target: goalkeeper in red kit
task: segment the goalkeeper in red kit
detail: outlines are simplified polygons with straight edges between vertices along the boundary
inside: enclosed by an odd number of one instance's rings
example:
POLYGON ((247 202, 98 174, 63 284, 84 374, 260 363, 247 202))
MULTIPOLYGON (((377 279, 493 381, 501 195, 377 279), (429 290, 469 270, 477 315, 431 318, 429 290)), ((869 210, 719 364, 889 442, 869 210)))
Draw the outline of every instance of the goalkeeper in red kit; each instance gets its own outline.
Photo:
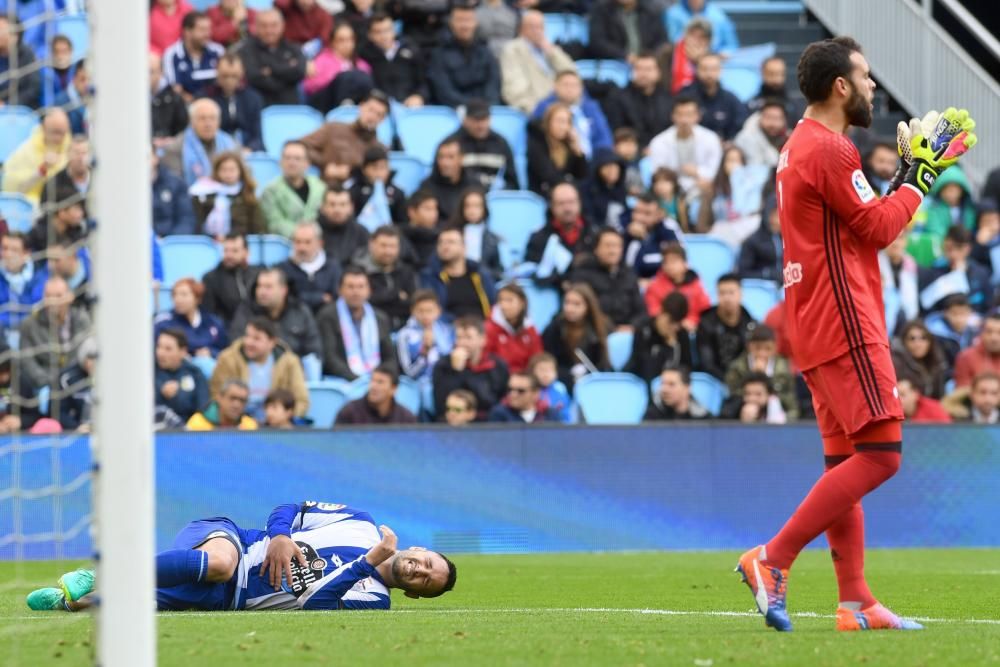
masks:
POLYGON ((743 554, 737 566, 768 626, 784 632, 792 629, 786 606, 788 573, 799 552, 823 532, 831 548, 839 590, 837 630, 920 629, 920 624, 899 617, 880 604, 869 589, 864 576, 864 526, 861 499, 895 474, 901 463, 903 414, 888 344, 877 252, 891 243, 907 225, 939 174, 975 144, 974 125, 966 112, 949 109, 943 114, 929 113, 922 122, 915 120, 899 131, 901 165, 889 194, 879 200, 863 174, 859 153, 845 134, 850 125, 868 127, 872 120, 872 102, 875 85, 859 44, 846 36, 809 44, 798 63, 798 82, 809 106, 779 155, 776 188, 784 250, 784 282, 788 332, 794 357, 811 391, 825 454, 825 471, 785 525, 770 541, 743 554))

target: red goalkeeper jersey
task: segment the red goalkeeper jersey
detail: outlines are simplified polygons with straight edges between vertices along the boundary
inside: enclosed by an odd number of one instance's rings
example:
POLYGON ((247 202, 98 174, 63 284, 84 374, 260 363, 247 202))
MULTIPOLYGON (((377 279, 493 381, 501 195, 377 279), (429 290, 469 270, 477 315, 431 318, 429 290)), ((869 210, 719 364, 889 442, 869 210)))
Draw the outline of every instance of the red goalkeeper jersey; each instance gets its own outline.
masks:
POLYGON ((888 345, 877 252, 892 242, 910 220, 923 199, 917 188, 906 185, 890 196, 879 199, 862 172, 859 152, 848 138, 809 118, 800 121, 782 150, 777 167, 777 195, 784 250, 784 276, 787 328, 795 362, 801 370, 807 370, 867 344, 888 345))

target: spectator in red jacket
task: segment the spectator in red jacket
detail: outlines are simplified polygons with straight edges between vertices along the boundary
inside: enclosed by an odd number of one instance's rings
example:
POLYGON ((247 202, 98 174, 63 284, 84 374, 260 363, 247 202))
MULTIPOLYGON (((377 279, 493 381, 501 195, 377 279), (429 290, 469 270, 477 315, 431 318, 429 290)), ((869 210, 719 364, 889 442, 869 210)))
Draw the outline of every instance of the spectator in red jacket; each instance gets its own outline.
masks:
POLYGON ((255 10, 246 7, 245 0, 220 0, 219 5, 207 8, 206 13, 211 22, 211 40, 227 47, 238 42, 253 32, 256 14, 255 10))
POLYGON ((985 371, 1000 373, 1000 313, 993 313, 986 318, 978 341, 971 347, 961 352, 956 359, 954 376, 956 387, 962 387, 969 386, 978 374, 985 371))
POLYGON ((150 51, 160 56, 166 48, 180 39, 182 30, 182 22, 185 15, 195 9, 185 0, 155 0, 150 8, 149 21, 149 39, 150 51))
POLYGON ((497 304, 493 307, 490 320, 486 324, 486 340, 485 351, 496 355, 505 361, 511 373, 520 373, 526 369, 532 356, 543 351, 540 335, 527 316, 527 297, 521 286, 511 282, 498 290, 497 304))
POLYGON ((939 401, 924 396, 920 389, 920 383, 904 375, 897 378, 897 385, 900 399, 906 421, 914 423, 952 423, 951 417, 939 401))
POLYGON ((679 245, 669 245, 663 251, 662 266, 648 286, 645 293, 646 306, 651 318, 659 314, 664 297, 674 291, 679 291, 688 298, 689 312, 683 323, 688 332, 696 330, 699 322, 701 313, 712 305, 698 275, 688 267, 685 249, 679 245))
POLYGON ((284 37, 289 41, 304 45, 313 40, 320 40, 319 47, 329 41, 333 24, 332 16, 320 6, 316 0, 274 0, 274 7, 280 11, 284 17, 286 25, 284 37))

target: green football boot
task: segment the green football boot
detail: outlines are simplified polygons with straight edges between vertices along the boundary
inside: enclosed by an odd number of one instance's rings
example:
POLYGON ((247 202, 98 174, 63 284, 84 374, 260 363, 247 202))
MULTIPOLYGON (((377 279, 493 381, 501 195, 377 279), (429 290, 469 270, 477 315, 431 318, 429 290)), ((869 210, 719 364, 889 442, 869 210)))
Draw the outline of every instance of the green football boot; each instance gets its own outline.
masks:
POLYGON ((62 588, 40 588, 32 592, 27 596, 26 601, 30 609, 40 611, 65 609, 64 604, 65 598, 62 588))
POLYGON ((67 573, 60 577, 59 583, 66 600, 76 601, 93 591, 94 587, 95 575, 93 570, 81 568, 72 572, 67 573))

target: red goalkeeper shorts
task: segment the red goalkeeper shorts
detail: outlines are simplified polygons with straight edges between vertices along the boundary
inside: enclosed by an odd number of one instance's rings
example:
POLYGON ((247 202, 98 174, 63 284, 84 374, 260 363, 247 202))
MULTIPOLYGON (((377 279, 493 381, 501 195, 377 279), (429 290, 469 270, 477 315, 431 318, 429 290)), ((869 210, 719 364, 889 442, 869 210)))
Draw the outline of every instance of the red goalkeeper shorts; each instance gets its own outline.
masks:
POLYGON ((896 376, 889 349, 885 345, 868 344, 804 372, 804 378, 811 392, 820 432, 824 439, 840 436, 850 438, 872 424, 884 421, 902 421, 904 417, 896 383, 896 376))

